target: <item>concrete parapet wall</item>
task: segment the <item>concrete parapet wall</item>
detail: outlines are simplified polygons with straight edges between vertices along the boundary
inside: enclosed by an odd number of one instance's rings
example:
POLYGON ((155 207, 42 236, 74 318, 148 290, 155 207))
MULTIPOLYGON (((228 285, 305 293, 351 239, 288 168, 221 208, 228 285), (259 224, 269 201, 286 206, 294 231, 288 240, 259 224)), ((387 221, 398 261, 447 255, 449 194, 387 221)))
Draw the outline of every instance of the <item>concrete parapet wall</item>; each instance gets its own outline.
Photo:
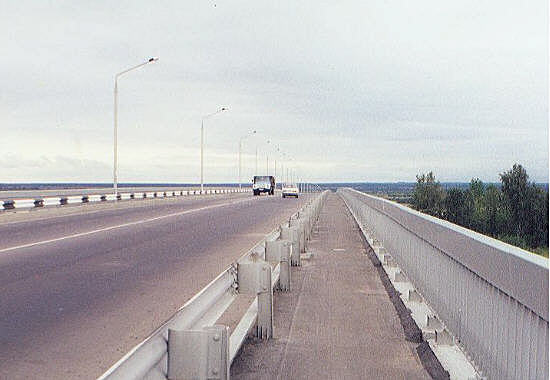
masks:
POLYGON ((362 225, 369 230, 397 262, 408 278, 421 293, 463 349, 469 354, 481 373, 489 378, 508 379, 548 379, 548 261, 533 254, 448 222, 418 212, 402 205, 349 189, 339 190, 362 225))

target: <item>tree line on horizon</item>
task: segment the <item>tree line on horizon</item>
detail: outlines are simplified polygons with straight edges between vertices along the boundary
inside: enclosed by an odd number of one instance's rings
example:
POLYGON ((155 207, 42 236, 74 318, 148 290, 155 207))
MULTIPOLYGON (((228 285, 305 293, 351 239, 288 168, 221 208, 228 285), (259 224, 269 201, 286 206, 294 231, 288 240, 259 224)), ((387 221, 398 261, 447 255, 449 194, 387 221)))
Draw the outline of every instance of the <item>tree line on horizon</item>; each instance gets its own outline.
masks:
POLYGON ((476 177, 472 179, 467 189, 453 188, 445 190, 435 177, 433 172, 417 175, 412 197, 412 207, 417 210, 490 236, 519 247, 547 256, 548 252, 549 214, 549 191, 529 181, 529 177, 525 169, 519 164, 514 164, 510 170, 500 174, 501 187, 492 184, 486 185, 476 177))

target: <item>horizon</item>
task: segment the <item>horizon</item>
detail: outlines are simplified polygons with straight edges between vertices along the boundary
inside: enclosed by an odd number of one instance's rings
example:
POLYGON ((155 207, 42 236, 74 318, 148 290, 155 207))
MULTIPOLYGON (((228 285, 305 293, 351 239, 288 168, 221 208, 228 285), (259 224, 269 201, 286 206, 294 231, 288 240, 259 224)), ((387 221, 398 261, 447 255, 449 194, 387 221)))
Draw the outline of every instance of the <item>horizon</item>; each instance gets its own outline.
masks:
MULTIPOLYGON (((112 182, 0 182, 0 186, 5 185, 112 185, 112 182)), ((339 181, 331 182, 296 181, 301 183, 322 184, 416 184, 416 181, 339 181)), ((200 182, 122 182, 124 183, 119 182, 118 186, 133 185, 183 185, 200 186, 200 182)), ((204 185, 235 185, 239 186, 239 182, 205 182, 204 185)), ((442 184, 470 184, 471 181, 440 181, 436 181, 442 184)), ((484 184, 500 184, 500 181, 486 181, 479 179, 484 184)), ((541 182, 529 181, 538 184, 549 184, 549 182, 541 182)), ((248 185, 250 182, 241 182, 242 185, 248 185)))

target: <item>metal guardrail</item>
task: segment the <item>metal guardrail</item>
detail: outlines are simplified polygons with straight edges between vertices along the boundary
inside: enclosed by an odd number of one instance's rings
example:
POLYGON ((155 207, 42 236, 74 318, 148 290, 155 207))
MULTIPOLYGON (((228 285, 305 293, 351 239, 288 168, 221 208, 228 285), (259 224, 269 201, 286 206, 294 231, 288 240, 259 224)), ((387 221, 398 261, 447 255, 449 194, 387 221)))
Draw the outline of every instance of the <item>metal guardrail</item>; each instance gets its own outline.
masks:
POLYGON ((32 198, 11 199, 0 201, 1 205, 4 210, 19 209, 26 209, 37 208, 47 206, 61 206, 69 204, 100 202, 120 200, 127 200, 151 198, 162 198, 193 195, 218 194, 247 192, 251 189, 240 189, 234 188, 232 189, 207 189, 202 191, 198 190, 177 190, 171 189, 159 191, 146 191, 119 193, 117 197, 111 193, 105 193, 61 196, 32 198))
POLYGON ((350 189, 338 190, 362 225, 374 235, 397 262, 409 279, 439 316, 447 329, 453 334, 459 346, 468 354, 480 373, 490 379, 548 379, 548 347, 549 343, 548 314, 548 260, 528 252, 448 222, 423 214, 399 204, 350 189))
POLYGON ((134 379, 160 380, 175 378, 212 379, 228 379, 230 366, 248 335, 256 327, 256 335, 263 339, 272 337, 273 323, 272 305, 274 288, 288 290, 290 286, 290 264, 300 265, 300 252, 305 252, 305 243, 310 236, 313 225, 319 214, 326 192, 323 192, 296 213, 291 216, 289 220, 266 236, 186 303, 166 322, 142 342, 136 346, 97 380, 134 379), (255 298, 229 337, 225 326, 213 325, 240 294, 256 294, 255 298))

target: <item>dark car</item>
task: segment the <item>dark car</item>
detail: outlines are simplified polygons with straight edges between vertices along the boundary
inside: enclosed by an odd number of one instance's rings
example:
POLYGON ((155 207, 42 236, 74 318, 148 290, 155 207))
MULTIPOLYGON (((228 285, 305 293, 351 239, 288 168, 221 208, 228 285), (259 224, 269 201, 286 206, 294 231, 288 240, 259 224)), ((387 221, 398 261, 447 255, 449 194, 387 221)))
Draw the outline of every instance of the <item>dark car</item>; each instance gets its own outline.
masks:
POLYGON ((254 195, 260 195, 260 193, 267 193, 270 195, 274 195, 275 183, 275 178, 272 176, 254 176, 253 183, 253 187, 252 185, 254 195))

